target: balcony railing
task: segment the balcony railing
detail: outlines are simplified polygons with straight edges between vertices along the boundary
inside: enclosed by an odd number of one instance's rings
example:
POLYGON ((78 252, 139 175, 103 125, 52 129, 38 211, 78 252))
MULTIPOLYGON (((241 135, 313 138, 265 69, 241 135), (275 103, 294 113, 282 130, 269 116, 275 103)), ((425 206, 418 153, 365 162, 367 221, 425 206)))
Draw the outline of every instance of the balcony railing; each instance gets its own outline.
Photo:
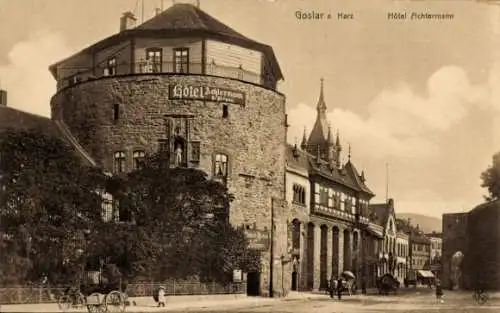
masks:
POLYGON ((120 63, 112 67, 105 66, 104 64, 91 68, 79 69, 67 68, 74 74, 66 75, 62 87, 70 86, 78 83, 96 78, 105 77, 110 77, 122 75, 137 74, 189 74, 210 75, 236 79, 256 84, 260 84, 270 88, 275 88, 272 77, 268 77, 244 68, 242 66, 234 67, 216 64, 214 62, 203 65, 202 63, 190 63, 181 65, 170 62, 161 62, 140 61, 133 63, 120 63))

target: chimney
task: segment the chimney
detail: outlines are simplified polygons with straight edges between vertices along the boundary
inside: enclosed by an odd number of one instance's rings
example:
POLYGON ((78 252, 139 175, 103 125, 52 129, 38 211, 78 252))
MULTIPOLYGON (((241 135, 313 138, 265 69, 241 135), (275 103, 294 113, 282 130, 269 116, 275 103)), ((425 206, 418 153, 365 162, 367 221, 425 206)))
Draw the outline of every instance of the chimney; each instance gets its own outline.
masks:
POLYGON ((7 91, 0 89, 0 106, 7 106, 7 91))
POLYGON ((132 12, 129 11, 124 13, 120 19, 120 32, 126 30, 130 29, 135 27, 136 23, 136 18, 132 12))
POLYGON ((155 8, 155 16, 159 15, 162 11, 162 9, 160 8, 155 8))

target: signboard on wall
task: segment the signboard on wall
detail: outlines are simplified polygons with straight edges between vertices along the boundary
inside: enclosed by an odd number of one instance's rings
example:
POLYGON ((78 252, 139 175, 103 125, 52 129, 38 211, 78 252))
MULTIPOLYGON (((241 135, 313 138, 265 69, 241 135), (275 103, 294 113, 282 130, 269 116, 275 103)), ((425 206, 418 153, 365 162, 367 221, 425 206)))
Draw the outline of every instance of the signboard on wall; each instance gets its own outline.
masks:
POLYGON ((240 269, 236 269, 234 270, 233 271, 233 282, 237 283, 242 281, 242 270, 240 269))
POLYGON ((266 230, 248 229, 244 231, 249 241, 249 248, 254 250, 261 251, 265 251, 269 249, 270 245, 270 235, 269 231, 266 230))
POLYGON ((245 105, 245 93, 240 91, 223 88, 202 85, 186 84, 174 84, 169 86, 169 100, 193 100, 217 102, 221 102, 233 104, 245 105))

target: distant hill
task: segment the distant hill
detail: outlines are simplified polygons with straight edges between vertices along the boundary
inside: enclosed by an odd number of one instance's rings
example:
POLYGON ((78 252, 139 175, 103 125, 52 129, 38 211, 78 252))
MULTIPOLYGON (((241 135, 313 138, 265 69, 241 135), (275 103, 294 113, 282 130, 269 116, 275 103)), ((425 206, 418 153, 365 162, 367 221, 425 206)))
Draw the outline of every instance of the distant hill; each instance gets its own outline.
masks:
POLYGON ((418 224, 420 229, 425 233, 430 233, 434 231, 439 233, 442 232, 442 220, 439 218, 419 214, 409 213, 398 213, 396 216, 397 219, 402 219, 404 220, 411 219, 411 223, 414 227, 418 224))

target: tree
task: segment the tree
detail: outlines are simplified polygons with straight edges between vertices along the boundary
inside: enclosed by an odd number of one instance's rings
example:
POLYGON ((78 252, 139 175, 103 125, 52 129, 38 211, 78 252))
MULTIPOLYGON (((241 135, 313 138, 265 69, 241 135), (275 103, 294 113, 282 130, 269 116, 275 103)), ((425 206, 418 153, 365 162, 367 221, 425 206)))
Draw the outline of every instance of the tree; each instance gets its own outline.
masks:
POLYGON ((84 165, 73 149, 58 137, 46 135, 41 130, 17 131, 10 130, 0 134, 0 150, 2 154, 0 161, 1 184, 2 188, 0 200, 1 220, 0 226, 9 245, 18 246, 17 250, 7 251, 17 254, 18 258, 28 259, 31 267, 25 278, 32 281, 37 280, 45 273, 49 275, 49 281, 59 280, 73 271, 63 264, 73 264, 76 247, 76 234, 85 229, 90 229, 101 221, 101 195, 97 192, 105 187, 106 177, 99 169, 84 165))
MULTIPOLYGON (((193 277, 215 280, 223 280, 234 268, 241 268, 245 263, 245 257, 252 259, 252 253, 247 251, 248 242, 242 230, 233 228, 228 221, 229 208, 232 198, 225 185, 210 179, 206 173, 200 170, 187 168, 170 168, 164 154, 159 153, 148 158, 142 168, 131 173, 124 179, 115 181, 115 194, 120 204, 120 212, 125 212, 134 222, 134 231, 119 236, 115 244, 121 248, 111 251, 111 246, 108 246, 107 255, 113 253, 121 262, 122 271, 134 278, 140 277, 159 280, 168 279, 182 279, 193 277)), ((128 226, 121 225, 123 231, 128 226)), ((99 235, 102 240, 107 235, 99 235)))
POLYGON ((500 199, 500 152, 494 155, 492 165, 488 169, 484 171, 481 175, 482 182, 481 187, 488 189, 488 195, 484 196, 486 201, 492 201, 500 199))

